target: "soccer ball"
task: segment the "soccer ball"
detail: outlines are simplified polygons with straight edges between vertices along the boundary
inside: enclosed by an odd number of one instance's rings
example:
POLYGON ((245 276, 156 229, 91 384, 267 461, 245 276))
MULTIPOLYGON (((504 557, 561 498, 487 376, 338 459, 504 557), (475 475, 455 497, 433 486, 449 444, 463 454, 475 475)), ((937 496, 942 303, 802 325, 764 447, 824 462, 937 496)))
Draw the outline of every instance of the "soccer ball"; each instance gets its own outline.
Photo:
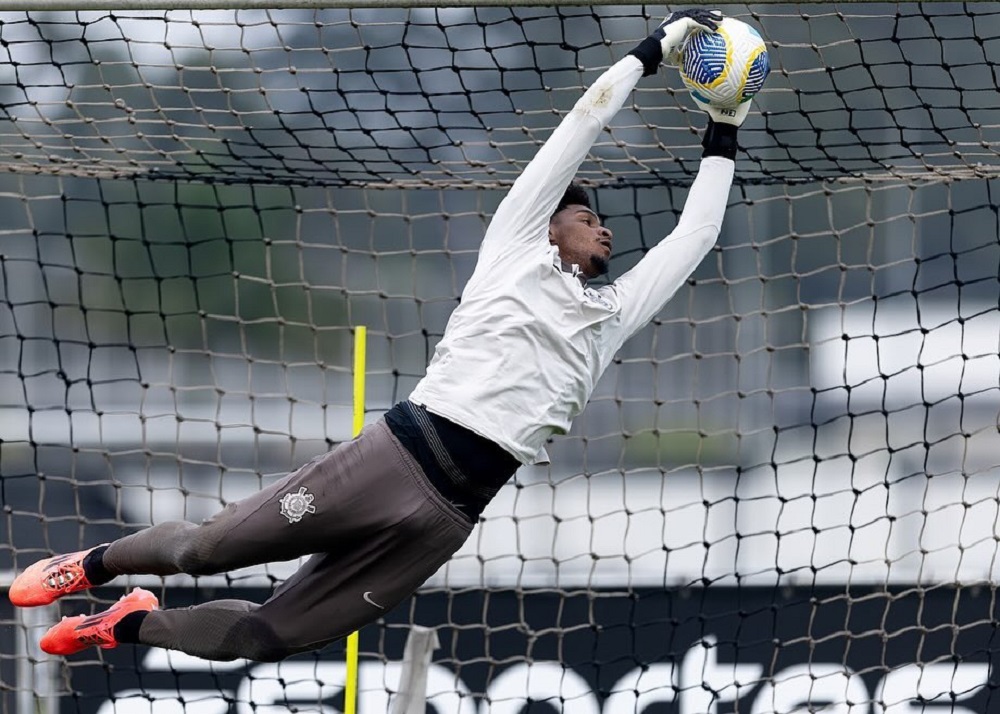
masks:
POLYGON ((732 108, 751 99, 761 88, 770 70, 769 56, 764 42, 757 30, 748 24, 734 18, 726 17, 720 23, 716 32, 696 31, 690 35, 681 49, 679 67, 682 81, 692 94, 701 101, 720 108, 732 108))

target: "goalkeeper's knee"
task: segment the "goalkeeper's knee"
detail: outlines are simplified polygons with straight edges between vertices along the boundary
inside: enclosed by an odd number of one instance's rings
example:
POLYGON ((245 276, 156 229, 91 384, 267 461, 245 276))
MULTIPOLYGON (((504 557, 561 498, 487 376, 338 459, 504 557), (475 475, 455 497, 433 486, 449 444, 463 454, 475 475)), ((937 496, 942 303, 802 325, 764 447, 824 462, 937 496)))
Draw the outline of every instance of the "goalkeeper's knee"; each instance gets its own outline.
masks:
POLYGON ((232 659, 241 658, 259 662, 278 662, 302 651, 303 647, 295 647, 281 636, 259 609, 253 609, 241 618, 237 627, 233 628, 228 639, 226 650, 220 655, 231 656, 232 659))

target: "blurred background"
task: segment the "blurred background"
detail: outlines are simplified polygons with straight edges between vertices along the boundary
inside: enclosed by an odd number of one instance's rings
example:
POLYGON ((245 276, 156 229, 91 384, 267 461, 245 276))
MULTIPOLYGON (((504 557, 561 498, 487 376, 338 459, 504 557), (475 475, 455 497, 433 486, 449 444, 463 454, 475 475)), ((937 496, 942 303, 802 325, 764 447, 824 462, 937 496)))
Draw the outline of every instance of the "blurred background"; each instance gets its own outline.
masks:
MULTIPOLYGON (((86 547, 168 519, 200 520, 350 437, 353 328, 368 327, 367 420, 372 422, 416 385, 474 267, 481 235, 506 189, 588 85, 657 25, 670 8, 654 6, 290 10, 1 12, 0 23, 0 499, 4 505, 0 568, 9 574, 47 554, 86 547)), ((742 151, 719 244, 668 306, 623 349, 570 434, 550 443, 551 466, 524 467, 493 503, 467 545, 427 586, 428 598, 442 592, 625 592, 695 587, 710 596, 761 587, 769 603, 781 588, 956 588, 958 593, 993 593, 998 577, 1000 350, 998 218, 1000 3, 727 4, 723 11, 754 24, 767 41, 773 71, 740 135, 742 151)), ((609 280, 623 273, 675 226, 698 164, 703 121, 672 68, 642 82, 579 172, 617 243, 609 280)), ((222 586, 268 587, 292 570, 294 562, 233 574, 222 586)))

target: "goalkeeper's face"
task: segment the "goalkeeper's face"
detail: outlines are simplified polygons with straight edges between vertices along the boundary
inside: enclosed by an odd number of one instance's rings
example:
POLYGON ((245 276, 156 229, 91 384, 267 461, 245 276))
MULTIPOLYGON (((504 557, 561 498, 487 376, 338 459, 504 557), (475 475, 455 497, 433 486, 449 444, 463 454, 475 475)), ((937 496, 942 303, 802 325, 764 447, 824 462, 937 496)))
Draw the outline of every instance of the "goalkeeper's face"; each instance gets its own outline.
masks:
POLYGON ((564 262, 578 265, 582 273, 589 279, 608 273, 608 263, 612 250, 612 232, 602 225, 600 218, 588 207, 577 204, 570 204, 552 216, 549 226, 549 242, 557 247, 561 258, 564 262))

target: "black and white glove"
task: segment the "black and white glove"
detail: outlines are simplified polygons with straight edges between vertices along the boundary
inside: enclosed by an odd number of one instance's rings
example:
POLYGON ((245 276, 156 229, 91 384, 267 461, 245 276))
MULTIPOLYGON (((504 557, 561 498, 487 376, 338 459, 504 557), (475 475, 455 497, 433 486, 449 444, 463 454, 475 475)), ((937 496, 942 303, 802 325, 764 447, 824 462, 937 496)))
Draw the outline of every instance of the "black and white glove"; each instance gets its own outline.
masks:
POLYGON ((741 103, 733 107, 717 107, 701 100, 697 96, 692 93, 692 99, 697 107, 705 111, 714 122, 739 126, 743 123, 749 112, 751 101, 749 100, 741 103))
POLYGON ((677 66, 680 61, 680 52, 689 35, 695 31, 706 31, 715 32, 723 17, 719 10, 707 10, 700 8, 692 8, 671 13, 657 29, 628 54, 636 56, 644 66, 643 76, 654 75, 662 61, 677 66))
POLYGON ((709 119, 702 142, 704 149, 703 156, 720 156, 735 160, 738 151, 737 136, 737 131, 748 115, 751 104, 750 100, 738 104, 733 107, 719 107, 701 100, 692 91, 691 96, 695 104, 708 114, 709 119))

